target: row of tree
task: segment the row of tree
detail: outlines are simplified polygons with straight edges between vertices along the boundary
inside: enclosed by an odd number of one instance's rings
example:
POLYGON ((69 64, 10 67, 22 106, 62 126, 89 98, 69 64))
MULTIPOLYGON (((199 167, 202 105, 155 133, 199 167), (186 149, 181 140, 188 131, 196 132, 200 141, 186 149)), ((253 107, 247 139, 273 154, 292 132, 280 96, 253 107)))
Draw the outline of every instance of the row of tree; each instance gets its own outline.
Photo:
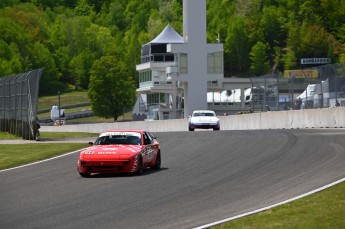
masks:
MULTIPOLYGON (((95 62, 103 57, 112 57, 107 60, 123 63, 129 76, 136 82, 135 64, 140 64, 141 46, 156 37, 169 22, 182 36, 182 0, 54 0, 2 0, 0 4, 0 76, 15 74, 32 69, 45 67, 40 87, 40 94, 55 93, 68 85, 73 85, 77 88, 88 89, 95 62)), ((224 57, 225 75, 229 77, 234 76, 246 76, 266 74, 273 70, 279 70, 299 68, 300 58, 323 57, 331 58, 333 62, 345 62, 345 0, 207 0, 207 8, 208 42, 216 42, 218 32, 225 47, 224 57)))

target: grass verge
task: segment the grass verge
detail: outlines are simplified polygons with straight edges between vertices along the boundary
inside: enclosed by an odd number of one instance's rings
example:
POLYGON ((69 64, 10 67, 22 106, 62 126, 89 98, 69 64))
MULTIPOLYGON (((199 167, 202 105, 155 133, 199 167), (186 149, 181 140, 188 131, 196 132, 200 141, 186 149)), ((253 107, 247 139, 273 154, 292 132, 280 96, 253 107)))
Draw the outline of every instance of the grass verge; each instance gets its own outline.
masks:
MULTIPOLYGON (((0 148, 0 170, 6 169, 46 159, 63 154, 69 152, 84 148, 89 146, 87 142, 83 143, 42 143, 36 144, 32 143, 26 144, 2 144, 0 148)), ((92 133, 66 132, 41 132, 41 139, 47 138, 51 139, 68 138, 95 137, 95 138, 99 135, 92 133)), ((0 140, 10 140, 21 139, 18 137, 5 132, 0 132, 0 140)))
POLYGON ((86 143, 53 143, 55 144, 45 143, 35 144, 29 143, 31 144, 5 144, 1 145, 0 152, 0 170, 6 169, 26 164, 46 159, 59 155, 63 154, 87 147, 89 145, 86 143))
POLYGON ((94 137, 96 138, 100 135, 97 133, 92 133, 74 132, 41 132, 40 135, 41 135, 41 139, 49 138, 50 139, 55 138, 53 139, 64 138, 75 138, 90 137, 94 137))
MULTIPOLYGON (((88 97, 87 92, 88 91, 84 90, 76 91, 72 90, 67 92, 60 95, 60 105, 61 107, 71 105, 84 103, 88 103, 90 101, 88 97)), ((59 101, 58 99, 58 95, 53 95, 55 96, 47 96, 39 97, 38 108, 38 110, 49 109, 54 105, 58 105, 59 101)))
POLYGON ((15 135, 13 135, 7 132, 1 132, 0 130, 0 140, 11 140, 20 139, 20 137, 15 135))
POLYGON ((214 229, 228 229, 239 228, 243 229, 260 228, 304 228, 322 229, 329 228, 345 228, 345 222, 344 218, 345 212, 345 183, 343 182, 330 188, 295 201, 279 206, 263 212, 242 218, 217 226, 211 228, 214 229))

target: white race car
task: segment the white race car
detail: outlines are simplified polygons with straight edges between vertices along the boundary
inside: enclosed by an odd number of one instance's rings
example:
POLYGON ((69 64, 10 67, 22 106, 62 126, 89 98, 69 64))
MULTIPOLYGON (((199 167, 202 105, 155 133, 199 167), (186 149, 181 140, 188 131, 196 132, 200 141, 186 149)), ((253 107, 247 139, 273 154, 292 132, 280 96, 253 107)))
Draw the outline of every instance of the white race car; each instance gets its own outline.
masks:
POLYGON ((220 130, 220 126, 219 117, 217 116, 216 115, 214 111, 210 110, 195 110, 192 115, 193 116, 189 116, 189 131, 193 131, 196 129, 208 129, 212 128, 214 130, 220 130))

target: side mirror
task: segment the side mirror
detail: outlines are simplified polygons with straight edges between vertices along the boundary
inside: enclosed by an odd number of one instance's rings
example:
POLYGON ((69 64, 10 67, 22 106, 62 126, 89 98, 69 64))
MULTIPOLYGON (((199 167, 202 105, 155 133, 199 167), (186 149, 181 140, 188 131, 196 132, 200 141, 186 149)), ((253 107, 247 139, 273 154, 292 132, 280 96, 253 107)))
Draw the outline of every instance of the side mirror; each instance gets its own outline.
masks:
POLYGON ((88 144, 92 146, 93 144, 93 142, 89 142, 88 144))

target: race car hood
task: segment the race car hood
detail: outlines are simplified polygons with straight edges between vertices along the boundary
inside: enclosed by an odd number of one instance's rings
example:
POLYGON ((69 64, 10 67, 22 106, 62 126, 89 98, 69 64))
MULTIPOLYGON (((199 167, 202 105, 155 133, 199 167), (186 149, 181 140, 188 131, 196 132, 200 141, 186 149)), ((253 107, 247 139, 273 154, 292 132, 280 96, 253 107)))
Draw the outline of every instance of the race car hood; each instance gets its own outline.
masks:
POLYGON ((96 145, 88 148, 80 153, 80 159, 83 160, 125 160, 130 158, 141 151, 142 147, 143 146, 137 145, 96 145))
POLYGON ((190 121, 193 123, 214 123, 219 121, 219 118, 218 117, 206 116, 200 116, 198 117, 191 117, 190 121))

